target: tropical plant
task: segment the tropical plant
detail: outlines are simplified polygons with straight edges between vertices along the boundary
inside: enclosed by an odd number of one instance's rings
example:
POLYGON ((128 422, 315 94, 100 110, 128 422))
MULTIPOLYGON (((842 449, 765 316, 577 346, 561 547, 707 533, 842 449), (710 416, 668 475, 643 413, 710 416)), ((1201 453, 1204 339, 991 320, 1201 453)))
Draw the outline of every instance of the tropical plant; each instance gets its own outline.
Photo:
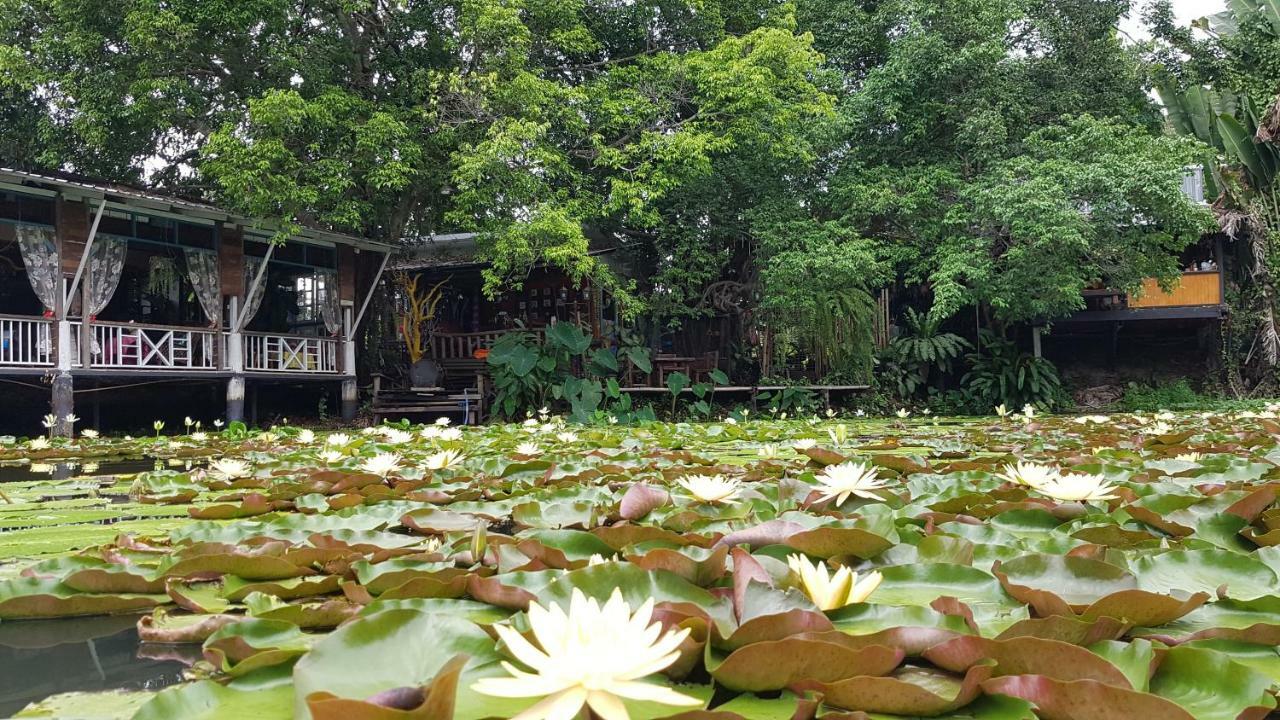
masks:
POLYGON ((416 363, 427 355, 438 305, 443 297, 443 289, 452 277, 445 278, 428 289, 418 287, 424 276, 420 273, 406 272, 396 272, 395 281, 403 297, 404 306, 400 324, 401 333, 404 340, 411 364, 416 363))
POLYGON ((1056 369, 1048 360, 1020 351, 1015 343, 988 330, 980 332, 980 343, 977 350, 967 355, 970 368, 961 380, 962 390, 969 396, 972 411, 983 413, 998 405, 1021 408, 1028 404, 1041 409, 1051 409, 1060 404, 1063 387, 1056 369))

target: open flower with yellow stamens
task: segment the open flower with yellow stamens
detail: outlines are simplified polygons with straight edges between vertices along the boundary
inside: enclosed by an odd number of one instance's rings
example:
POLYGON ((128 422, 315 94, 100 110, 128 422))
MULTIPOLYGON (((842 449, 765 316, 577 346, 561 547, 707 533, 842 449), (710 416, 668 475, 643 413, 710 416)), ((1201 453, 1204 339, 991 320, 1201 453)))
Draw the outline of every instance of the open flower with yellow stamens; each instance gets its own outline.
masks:
POLYGON ((221 458, 211 463, 209 467, 214 474, 226 481, 232 481, 249 475, 252 469, 251 464, 243 460, 227 458, 221 458))
POLYGON ((426 468, 432 470, 440 470, 452 467, 460 463, 463 459, 461 453, 456 450, 446 450, 431 455, 426 458, 425 463, 426 468))
POLYGON ((1018 485, 1022 485, 1034 488, 1038 488, 1060 477, 1060 472, 1055 468, 1025 461, 1021 461, 1016 464, 1008 464, 997 477, 1018 485))
POLYGON ((366 459, 361 463, 360 468, 362 471, 385 478, 390 474, 399 469, 401 458, 399 454, 383 452, 366 459))
POLYGON ((1060 476, 1035 489, 1040 493, 1061 501, 1099 501, 1117 498, 1112 492, 1118 488, 1106 482, 1105 476, 1098 474, 1069 474, 1060 476))
POLYGON ((716 503, 725 502, 736 497, 740 490, 739 483, 736 479, 730 479, 720 475, 693 475, 680 478, 676 481, 699 501, 706 503, 716 503))
POLYGON ((812 563, 802 555, 793 554, 788 557, 788 565, 799 578, 801 587, 811 600, 823 611, 830 611, 851 604, 865 601, 884 579, 880 572, 871 572, 859 580, 858 573, 845 566, 841 566, 834 574, 830 574, 825 563, 812 563))
POLYGON ((492 625, 510 653, 533 672, 525 671, 505 661, 501 664, 511 676, 479 679, 472 687, 476 692, 500 698, 544 698, 516 716, 512 720, 567 720, 575 717, 585 704, 604 720, 629 720, 623 698, 684 707, 700 706, 703 702, 664 686, 640 680, 670 666, 680 655, 678 648, 689 633, 689 629, 663 632, 661 624, 650 622, 654 601, 650 597, 634 614, 618 588, 603 606, 574 588, 567 613, 557 604, 547 609, 535 602, 529 606, 528 619, 536 646, 509 625, 492 625))
POLYGON ((840 505, 851 495, 873 500, 884 500, 875 491, 887 486, 887 481, 877 478, 878 470, 869 464, 851 461, 835 465, 827 466, 817 478, 820 484, 817 489, 822 493, 820 501, 835 499, 835 504, 840 505))

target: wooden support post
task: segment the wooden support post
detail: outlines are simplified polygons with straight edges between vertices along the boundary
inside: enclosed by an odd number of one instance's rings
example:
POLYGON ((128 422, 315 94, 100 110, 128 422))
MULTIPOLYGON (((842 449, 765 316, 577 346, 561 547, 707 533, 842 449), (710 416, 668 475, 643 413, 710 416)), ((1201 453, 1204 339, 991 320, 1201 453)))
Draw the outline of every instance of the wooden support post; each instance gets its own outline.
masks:
POLYGON ((69 437, 72 432, 72 423, 66 419, 74 413, 74 386, 71 372, 73 361, 72 328, 66 317, 67 309, 66 278, 61 276, 56 301, 58 306, 55 310, 55 324, 57 336, 56 349, 56 373, 52 381, 51 404, 51 412, 55 417, 53 434, 60 437, 69 437))
POLYGON ((1041 338, 1042 326, 1037 325, 1032 327, 1032 332, 1033 354, 1035 358, 1042 358, 1042 349, 1041 338))

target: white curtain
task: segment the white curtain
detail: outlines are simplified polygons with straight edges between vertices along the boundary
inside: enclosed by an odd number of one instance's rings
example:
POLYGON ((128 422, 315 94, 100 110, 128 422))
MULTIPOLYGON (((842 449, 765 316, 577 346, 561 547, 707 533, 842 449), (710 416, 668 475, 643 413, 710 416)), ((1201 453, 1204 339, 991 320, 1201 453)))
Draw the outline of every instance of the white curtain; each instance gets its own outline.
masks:
POLYGON ((320 295, 318 299, 322 318, 327 331, 331 335, 337 335, 341 328, 341 315, 338 282, 335 271, 328 270, 317 271, 315 281, 320 295))
POLYGON ((265 293, 266 281, 265 277, 260 285, 254 288, 253 283, 263 262, 262 258, 246 256, 243 275, 244 291, 248 295, 243 300, 241 311, 240 327, 245 327, 255 316, 260 306, 265 293))
POLYGON ((124 239, 99 235, 95 238, 90 254, 90 270, 88 286, 89 300, 88 317, 96 316, 110 301, 120 281, 127 251, 127 243, 124 239))
POLYGON ((185 253, 187 276, 193 288, 196 296, 210 324, 217 323, 221 312, 221 292, 218 259, 216 253, 190 248, 186 248, 185 253))
POLYGON ((59 258, 52 228, 30 225, 17 225, 15 230, 22 258, 28 278, 33 290, 47 311, 51 312, 56 308, 57 301, 59 270, 59 258))

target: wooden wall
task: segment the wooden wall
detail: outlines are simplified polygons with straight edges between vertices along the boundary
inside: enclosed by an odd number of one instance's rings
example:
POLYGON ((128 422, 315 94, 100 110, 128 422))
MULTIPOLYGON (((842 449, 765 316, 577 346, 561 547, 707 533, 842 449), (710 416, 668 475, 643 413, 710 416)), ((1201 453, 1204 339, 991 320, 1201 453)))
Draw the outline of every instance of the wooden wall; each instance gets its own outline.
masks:
POLYGON ((56 207, 56 227, 62 270, 68 276, 74 275, 81 259, 88 237, 91 221, 86 205, 81 202, 74 202, 58 197, 56 207))
POLYGON ((1154 279, 1144 280, 1142 294, 1136 297, 1131 296, 1128 301, 1129 308, 1179 307, 1217 305, 1222 303, 1219 271, 1184 272, 1178 285, 1168 292, 1163 291, 1154 279))
POLYGON ((238 227, 228 227, 224 226, 220 228, 219 261, 221 276, 221 292, 224 297, 242 297, 244 290, 244 243, 242 230, 238 227))

